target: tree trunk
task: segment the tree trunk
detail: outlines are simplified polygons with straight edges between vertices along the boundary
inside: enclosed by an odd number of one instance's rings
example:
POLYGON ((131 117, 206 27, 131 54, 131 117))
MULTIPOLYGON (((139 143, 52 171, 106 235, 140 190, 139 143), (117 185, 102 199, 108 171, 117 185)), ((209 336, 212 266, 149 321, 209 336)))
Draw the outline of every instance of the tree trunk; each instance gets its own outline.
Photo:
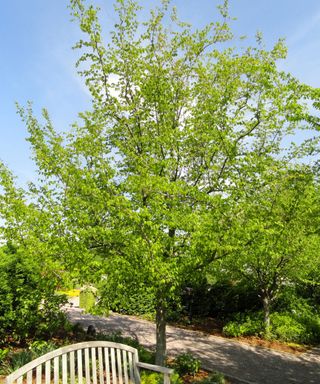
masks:
POLYGON ((164 366, 165 362, 166 352, 166 314, 165 307, 162 305, 158 305, 156 311, 156 362, 155 360, 156 365, 164 366))
POLYGON ((264 295, 263 297, 263 301, 264 319, 264 323, 265 333, 267 336, 270 332, 270 305, 271 301, 268 295, 264 295))

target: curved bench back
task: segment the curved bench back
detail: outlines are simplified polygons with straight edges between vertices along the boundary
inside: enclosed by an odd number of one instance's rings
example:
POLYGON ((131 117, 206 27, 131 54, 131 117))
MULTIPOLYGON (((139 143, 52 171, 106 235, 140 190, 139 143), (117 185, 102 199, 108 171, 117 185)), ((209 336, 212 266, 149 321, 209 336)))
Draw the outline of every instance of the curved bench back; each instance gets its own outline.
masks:
POLYGON ((48 384, 52 383, 57 384, 131 384, 129 383, 140 384, 140 379, 139 372, 137 368, 138 358, 138 353, 136 349, 126 345, 117 343, 102 341, 93 341, 91 342, 84 342, 67 346, 48 353, 34 360, 15 371, 6 378, 6 384, 48 384))

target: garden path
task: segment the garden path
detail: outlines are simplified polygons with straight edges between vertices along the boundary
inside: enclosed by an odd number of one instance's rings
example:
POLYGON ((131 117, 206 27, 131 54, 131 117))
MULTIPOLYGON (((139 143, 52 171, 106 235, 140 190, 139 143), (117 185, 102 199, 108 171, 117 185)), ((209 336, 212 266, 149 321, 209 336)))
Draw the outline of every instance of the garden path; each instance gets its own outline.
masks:
MULTIPOLYGON (((320 348, 315 348, 309 352, 298 355, 276 351, 261 347, 254 347, 221 337, 214 336, 195 331, 188 330, 167 326, 167 349, 169 355, 189 352, 200 359, 204 368, 220 371, 232 379, 232 383, 255 384, 287 384, 291 383, 308 384, 320 383, 320 348)), ((72 323, 80 323, 85 329, 92 324, 97 331, 109 333, 121 330, 121 335, 137 338, 142 346, 153 348, 155 344, 155 327, 154 323, 131 316, 112 314, 107 317, 102 317, 85 314, 75 304, 66 309, 68 317, 72 323)))

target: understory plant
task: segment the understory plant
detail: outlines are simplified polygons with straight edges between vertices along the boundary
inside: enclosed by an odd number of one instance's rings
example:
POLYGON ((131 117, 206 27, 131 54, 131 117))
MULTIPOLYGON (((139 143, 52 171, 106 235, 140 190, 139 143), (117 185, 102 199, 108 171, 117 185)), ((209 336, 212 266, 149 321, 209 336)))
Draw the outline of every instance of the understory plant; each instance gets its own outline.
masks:
POLYGON ((223 333, 227 336, 233 337, 248 336, 261 336, 263 332, 263 316, 261 312, 257 312, 253 313, 238 313, 235 315, 233 320, 228 322, 223 328, 223 333))
POLYGON ((182 375, 189 374, 194 376, 199 370, 201 366, 201 364, 200 360, 192 356, 192 354, 188 353, 184 353, 179 355, 175 358, 173 366, 175 370, 178 374, 182 376, 182 375))
POLYGON ((35 262, 27 257, 22 251, 5 249, 0 250, 0 274, 1 278, 0 293, 0 344, 6 342, 9 334, 11 340, 22 342, 28 339, 50 337, 66 325, 67 321, 65 315, 60 309, 61 305, 66 302, 66 296, 55 294, 55 285, 51 276, 42 271, 40 266, 35 262))

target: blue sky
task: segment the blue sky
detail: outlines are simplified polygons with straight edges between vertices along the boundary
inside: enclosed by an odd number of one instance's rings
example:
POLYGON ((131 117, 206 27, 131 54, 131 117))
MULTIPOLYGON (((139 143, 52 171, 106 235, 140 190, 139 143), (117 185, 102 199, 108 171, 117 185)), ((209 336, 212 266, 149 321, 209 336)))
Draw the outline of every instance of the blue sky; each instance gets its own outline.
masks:
MULTIPOLYGON (((7 1, 1 0, 0 49, 1 54, 0 69, 1 84, 0 91, 0 157, 18 177, 22 184, 34 178, 34 167, 30 157, 29 145, 25 140, 27 133, 25 127, 16 113, 15 102, 25 105, 28 99, 34 102, 34 110, 38 113, 43 106, 47 108, 57 129, 65 131, 76 118, 78 113, 88 107, 90 99, 75 69, 74 64, 78 54, 70 48, 77 41, 80 35, 77 25, 71 22, 66 0, 13 0, 7 1)), ((253 37, 257 30, 262 31, 268 48, 280 37, 285 37, 289 51, 287 60, 281 64, 281 68, 292 73, 302 81, 314 86, 320 87, 320 0, 230 0, 230 13, 238 19, 232 23, 235 34, 253 37)), ((215 19, 217 0, 173 0, 172 4, 176 5, 182 19, 198 26, 215 19)), ((110 25, 114 22, 112 0, 96 0, 94 4, 99 4, 106 11, 104 21, 110 25)), ((140 4, 149 7, 156 2, 144 0, 140 4)))

